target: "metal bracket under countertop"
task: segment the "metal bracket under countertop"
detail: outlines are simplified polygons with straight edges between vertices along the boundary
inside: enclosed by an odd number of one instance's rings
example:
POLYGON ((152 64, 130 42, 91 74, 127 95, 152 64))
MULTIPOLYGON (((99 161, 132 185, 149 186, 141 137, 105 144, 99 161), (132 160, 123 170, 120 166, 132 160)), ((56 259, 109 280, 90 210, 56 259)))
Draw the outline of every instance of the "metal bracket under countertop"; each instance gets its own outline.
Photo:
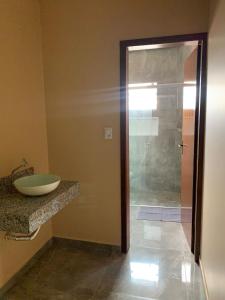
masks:
POLYGON ((20 234, 8 232, 6 233, 4 238, 7 240, 22 241, 30 241, 34 239, 37 235, 41 227, 42 226, 38 227, 35 231, 30 234, 20 234))

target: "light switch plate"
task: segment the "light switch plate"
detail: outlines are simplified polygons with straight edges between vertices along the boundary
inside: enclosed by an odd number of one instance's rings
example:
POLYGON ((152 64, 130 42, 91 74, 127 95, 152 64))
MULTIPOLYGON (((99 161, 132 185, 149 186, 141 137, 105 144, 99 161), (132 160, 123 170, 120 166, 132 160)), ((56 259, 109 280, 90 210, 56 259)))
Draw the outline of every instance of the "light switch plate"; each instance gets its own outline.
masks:
POLYGON ((111 140, 112 138, 112 128, 110 127, 105 127, 104 130, 104 138, 107 140, 111 140))

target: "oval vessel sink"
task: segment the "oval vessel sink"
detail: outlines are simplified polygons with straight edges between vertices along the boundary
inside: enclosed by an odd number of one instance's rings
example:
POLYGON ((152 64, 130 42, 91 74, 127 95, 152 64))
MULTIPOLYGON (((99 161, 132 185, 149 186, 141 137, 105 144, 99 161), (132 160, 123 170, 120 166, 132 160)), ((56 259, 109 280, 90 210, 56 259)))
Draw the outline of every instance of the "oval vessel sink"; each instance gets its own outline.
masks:
POLYGON ((36 174, 34 175, 33 175, 22 177, 14 181, 14 185, 17 190, 21 193, 25 195, 34 196, 38 196, 42 195, 47 194, 56 189, 58 186, 61 180, 59 176, 48 174, 36 174))

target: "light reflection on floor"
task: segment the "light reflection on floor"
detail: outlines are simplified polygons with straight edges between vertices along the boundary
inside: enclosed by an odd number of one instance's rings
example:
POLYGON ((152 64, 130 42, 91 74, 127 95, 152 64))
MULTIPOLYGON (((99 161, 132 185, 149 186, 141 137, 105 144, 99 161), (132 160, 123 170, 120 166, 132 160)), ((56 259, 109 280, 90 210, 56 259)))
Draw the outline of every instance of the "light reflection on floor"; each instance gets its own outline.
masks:
POLYGON ((144 263, 134 262, 130 262, 131 278, 136 280, 140 280, 152 282, 158 282, 159 278, 159 265, 155 264, 144 263))
POLYGON ((182 263, 182 267, 181 271, 182 277, 182 282, 186 283, 190 283, 191 281, 191 271, 192 267, 190 263, 186 262, 187 263, 182 263))

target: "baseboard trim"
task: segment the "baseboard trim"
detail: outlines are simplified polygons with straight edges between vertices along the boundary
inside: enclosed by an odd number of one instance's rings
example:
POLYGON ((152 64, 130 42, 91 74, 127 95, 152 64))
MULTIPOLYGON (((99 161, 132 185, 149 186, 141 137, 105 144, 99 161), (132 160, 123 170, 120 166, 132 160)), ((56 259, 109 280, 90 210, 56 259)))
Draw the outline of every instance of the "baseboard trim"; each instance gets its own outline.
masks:
POLYGON ((203 264, 200 258, 199 260, 199 264, 200 268, 203 281, 204 288, 206 297, 207 300, 209 300, 209 296, 207 284, 205 273, 203 264))
POLYGON ((80 240, 76 240, 65 238, 57 237, 53 237, 53 243, 55 243, 59 245, 73 248, 84 250, 90 250, 98 252, 110 252, 108 253, 116 252, 120 252, 121 254, 121 248, 120 246, 105 244, 94 242, 84 241, 80 240))
POLYGON ((0 299, 2 299, 5 293, 10 289, 18 282, 19 278, 29 271, 29 270, 37 261, 54 243, 57 244, 62 247, 68 247, 89 251, 94 251, 98 253, 110 253, 108 254, 117 253, 121 253, 121 249, 120 246, 111 245, 85 241, 75 240, 70 239, 66 238, 57 237, 53 237, 48 241, 47 241, 21 269, 11 277, 7 283, 1 288, 0 289, 0 299))
POLYGON ((37 261, 44 253, 45 252, 51 247, 53 242, 52 239, 50 239, 31 257, 25 265, 8 280, 3 287, 0 288, 0 299, 2 299, 2 298, 6 292, 10 289, 18 282, 19 278, 25 274, 37 261))

